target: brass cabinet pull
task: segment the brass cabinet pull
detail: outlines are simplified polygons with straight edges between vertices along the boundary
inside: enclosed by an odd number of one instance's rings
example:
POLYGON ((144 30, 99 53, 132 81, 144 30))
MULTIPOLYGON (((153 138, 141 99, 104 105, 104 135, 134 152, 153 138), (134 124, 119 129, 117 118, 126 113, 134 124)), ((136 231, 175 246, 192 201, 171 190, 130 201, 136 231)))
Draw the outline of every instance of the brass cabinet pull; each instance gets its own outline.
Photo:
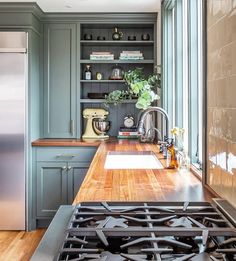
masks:
POLYGON ((57 154, 56 157, 67 157, 65 158, 71 157, 72 158, 77 156, 79 155, 71 154, 57 154))
POLYGON ((70 123, 70 131, 72 135, 73 137, 75 133, 75 127, 74 120, 71 120, 70 123))

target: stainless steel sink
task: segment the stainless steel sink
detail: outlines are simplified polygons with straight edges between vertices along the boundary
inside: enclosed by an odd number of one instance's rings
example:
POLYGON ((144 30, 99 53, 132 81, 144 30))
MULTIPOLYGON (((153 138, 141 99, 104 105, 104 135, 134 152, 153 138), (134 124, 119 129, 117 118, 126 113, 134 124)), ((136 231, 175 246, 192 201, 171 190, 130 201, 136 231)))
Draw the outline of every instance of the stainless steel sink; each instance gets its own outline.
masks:
POLYGON ((104 168, 107 169, 163 169, 163 166, 156 156, 152 151, 144 151, 140 152, 134 151, 111 151, 107 154, 104 168))

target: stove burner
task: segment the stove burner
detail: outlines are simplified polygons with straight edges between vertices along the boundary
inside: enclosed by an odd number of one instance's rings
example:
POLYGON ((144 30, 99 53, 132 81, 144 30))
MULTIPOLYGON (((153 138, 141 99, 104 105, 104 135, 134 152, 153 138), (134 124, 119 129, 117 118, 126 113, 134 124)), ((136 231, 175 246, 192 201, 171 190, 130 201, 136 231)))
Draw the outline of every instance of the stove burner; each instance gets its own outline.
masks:
POLYGON ((186 217, 179 217, 181 218, 177 218, 171 219, 168 223, 167 221, 167 225, 169 225, 171 227, 181 227, 192 228, 192 222, 186 217))
POLYGON ((96 224, 98 224, 98 228, 104 227, 105 228, 110 228, 119 227, 126 228, 129 226, 124 222, 127 222, 127 219, 123 218, 115 218, 110 216, 105 219, 100 221, 97 221, 96 224))
POLYGON ((101 254, 99 259, 96 260, 103 261, 123 261, 126 259, 119 254, 113 254, 107 251, 105 252, 104 252, 101 254))
POLYGON ((100 203, 82 203, 76 207, 70 221, 62 247, 56 261, 63 261, 81 260, 90 261, 143 261, 147 260, 170 261, 231 261, 236 260, 236 228, 214 207, 210 204, 205 202, 198 202, 194 203, 190 202, 162 202, 142 203, 138 202, 118 203, 111 203, 104 202, 100 203))
POLYGON ((125 248, 133 245, 138 244, 145 242, 149 242, 164 243, 178 247, 187 249, 191 249, 192 247, 191 245, 180 242, 178 240, 165 238, 151 237, 149 238, 140 238, 128 243, 121 245, 121 248, 125 248))
POLYGON ((164 222, 172 219, 176 217, 176 215, 170 216, 165 217, 157 219, 149 219, 151 218, 145 219, 138 218, 122 215, 121 216, 123 217, 127 220, 138 221, 136 222, 145 223, 164 223, 164 222))
POLYGON ((116 212, 120 213, 134 211, 146 209, 158 210, 159 211, 168 212, 173 213, 174 211, 167 208, 155 206, 149 207, 142 206, 136 207, 132 207, 125 209, 119 210, 121 211, 114 210, 111 208, 110 207, 107 203, 108 202, 101 202, 101 205, 110 212, 116 212))

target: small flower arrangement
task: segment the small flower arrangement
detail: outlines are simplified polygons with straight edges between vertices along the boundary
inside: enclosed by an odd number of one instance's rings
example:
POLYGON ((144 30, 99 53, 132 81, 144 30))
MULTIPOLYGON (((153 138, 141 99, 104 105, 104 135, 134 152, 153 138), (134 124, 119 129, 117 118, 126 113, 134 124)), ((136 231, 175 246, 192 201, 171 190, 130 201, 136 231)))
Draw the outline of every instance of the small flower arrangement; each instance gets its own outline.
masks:
POLYGON ((171 129, 171 133, 175 138, 175 143, 179 151, 182 151, 183 150, 184 136, 185 131, 184 128, 174 127, 175 128, 171 129))

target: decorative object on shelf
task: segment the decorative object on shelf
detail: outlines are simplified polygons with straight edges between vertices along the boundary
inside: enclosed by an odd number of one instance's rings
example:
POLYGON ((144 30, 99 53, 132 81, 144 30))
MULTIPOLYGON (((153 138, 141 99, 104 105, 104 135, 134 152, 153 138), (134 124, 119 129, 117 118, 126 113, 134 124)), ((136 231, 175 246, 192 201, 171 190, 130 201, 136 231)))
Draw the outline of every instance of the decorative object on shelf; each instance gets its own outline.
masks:
POLYGON ((135 123, 134 117, 132 115, 128 115, 124 117, 124 125, 126 128, 130 128, 134 127, 135 123))
POLYGON ((141 39, 144 41, 149 41, 150 39, 150 35, 148 34, 142 34, 141 39))
POLYGON ((128 41, 136 41, 136 36, 134 35, 129 35, 128 37, 128 41))
POLYGON ((137 126, 136 128, 134 118, 132 115, 128 115, 124 117, 124 126, 120 127, 117 138, 124 139, 138 139, 139 135, 137 130, 137 126))
POLYGON ((90 54, 90 60, 114 60, 114 54, 113 54, 110 52, 92 52, 92 54, 90 54))
POLYGON ((121 67, 116 64, 112 69, 112 74, 111 72, 110 80, 122 80, 123 78, 123 71, 121 67))
POLYGON ((120 55, 119 59, 122 60, 142 60, 144 59, 143 55, 144 54, 139 51, 122 51, 120 54, 120 55))
POLYGON ((133 131, 128 129, 125 131, 120 130, 118 133, 117 139, 118 138, 119 139, 137 139, 139 138, 139 134, 138 134, 137 130, 133 130, 133 131))
POLYGON ((93 39, 92 34, 84 34, 84 38, 83 36, 84 40, 92 40, 93 39))
POLYGON ((108 95, 108 93, 88 93, 87 96, 89 99, 105 99, 106 95, 108 95))
POLYGON ((97 39, 99 41, 105 41, 106 40, 105 36, 98 36, 97 39))
POLYGON ((121 40, 123 36, 123 34, 120 30, 119 32, 117 27, 114 28, 114 33, 112 35, 112 39, 115 40, 121 40))
POLYGON ((102 80, 103 78, 103 74, 100 72, 96 72, 96 80, 102 80))
POLYGON ((87 80, 92 80, 92 75, 91 66, 90 65, 86 65, 86 68, 84 74, 84 79, 87 80))
POLYGON ((110 105, 108 104, 112 104, 116 105, 128 99, 134 99, 132 98, 138 99, 135 105, 137 109, 147 109, 152 103, 160 98, 156 93, 157 92, 157 88, 161 88, 161 79, 160 66, 155 66, 155 70, 154 74, 147 77, 144 76, 142 68, 137 68, 124 73, 124 79, 128 87, 127 90, 115 90, 109 93, 106 97, 105 107, 110 105))
POLYGON ((103 109, 99 108, 87 108, 83 110, 83 118, 87 119, 87 121, 85 131, 83 135, 82 136, 83 139, 105 139, 109 138, 109 136, 104 134, 109 130, 110 126, 110 121, 109 123, 106 119, 109 113, 109 112, 103 109), (101 120, 102 122, 100 123, 95 120, 101 120))

